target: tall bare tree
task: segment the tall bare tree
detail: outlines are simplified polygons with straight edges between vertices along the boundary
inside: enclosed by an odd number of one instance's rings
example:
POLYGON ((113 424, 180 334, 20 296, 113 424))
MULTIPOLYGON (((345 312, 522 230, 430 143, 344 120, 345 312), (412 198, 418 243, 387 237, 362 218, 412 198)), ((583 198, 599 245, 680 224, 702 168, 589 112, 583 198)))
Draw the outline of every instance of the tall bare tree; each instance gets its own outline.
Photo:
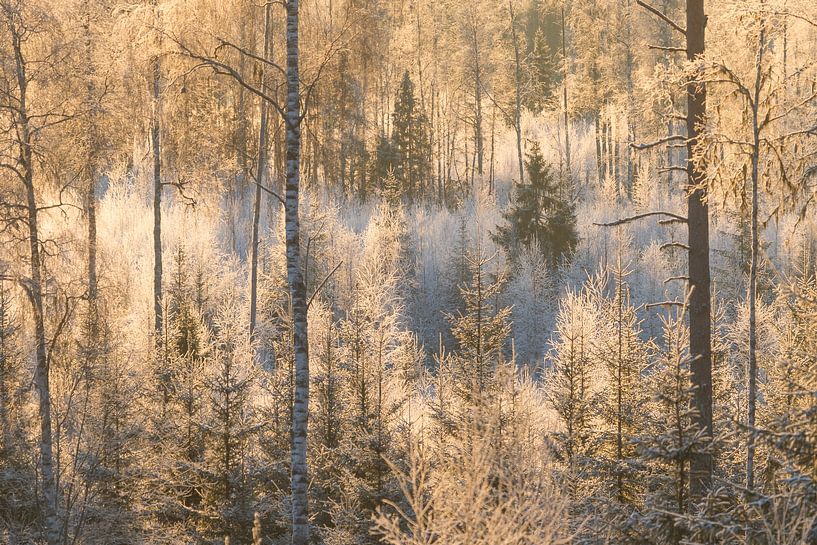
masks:
POLYGON ((28 6, 23 1, 3 1, 0 5, 4 46, 12 62, 2 71, 0 97, 3 112, 7 117, 9 142, 3 146, 2 169, 23 185, 24 204, 3 203, 3 207, 9 206, 26 226, 30 277, 20 279, 32 307, 34 323, 35 384, 38 396, 38 408, 40 424, 39 454, 44 504, 45 536, 48 545, 57 545, 60 541, 57 481, 55 474, 53 450, 51 393, 49 377, 49 357, 45 327, 44 290, 44 269, 39 217, 42 207, 38 202, 35 180, 35 148, 42 129, 51 124, 47 120, 54 112, 32 112, 30 104, 29 89, 42 83, 42 78, 50 77, 50 60, 43 61, 39 55, 30 56, 29 47, 34 47, 32 39, 46 22, 46 14, 39 13, 36 6, 28 6))
MULTIPOLYGON (((154 310, 154 339, 157 346, 161 346, 163 317, 162 300, 162 219, 161 209, 163 186, 161 176, 161 133, 160 129, 161 109, 161 61, 157 50, 151 58, 151 101, 150 130, 153 166, 153 187, 154 191, 153 204, 154 223, 153 228, 154 270, 153 288, 154 310)), ((159 14, 158 0, 151 0, 154 14, 158 22, 159 14)))
MULTIPOLYGON (((256 325, 257 303, 257 280, 259 237, 259 231, 262 191, 264 186, 267 167, 268 129, 268 106, 266 100, 260 99, 260 121, 255 195, 254 199, 251 248, 250 279, 250 312, 249 333, 252 338, 256 325)), ((272 19, 271 4, 267 3, 265 7, 264 50, 263 56, 266 61, 270 60, 272 55, 272 19)), ((267 74, 268 68, 265 63, 261 63, 260 89, 265 92, 267 88, 267 74)))

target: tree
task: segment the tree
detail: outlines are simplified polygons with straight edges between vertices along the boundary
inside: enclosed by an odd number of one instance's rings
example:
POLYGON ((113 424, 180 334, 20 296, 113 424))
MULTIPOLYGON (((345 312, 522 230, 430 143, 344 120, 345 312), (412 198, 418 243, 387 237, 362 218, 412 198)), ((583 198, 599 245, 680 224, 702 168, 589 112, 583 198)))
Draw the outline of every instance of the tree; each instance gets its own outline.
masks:
MULTIPOLYGON (((509 320, 511 308, 498 306, 497 300, 505 280, 501 273, 492 276, 488 269, 493 257, 485 254, 479 238, 475 249, 467 254, 467 260, 471 276, 470 284, 460 286, 460 291, 465 302, 465 311, 448 315, 452 334, 458 344, 454 359, 456 372, 455 383, 461 402, 461 422, 470 422, 478 426, 485 424, 483 420, 492 402, 494 373, 502 357, 503 348, 511 330, 509 320)), ((469 426, 463 425, 464 431, 469 426)))
MULTIPOLYGON (((414 84, 411 80, 408 71, 405 71, 396 97, 393 118, 392 141, 396 155, 395 176, 402 184, 404 193, 410 198, 425 192, 431 172, 430 159, 430 148, 427 118, 416 102, 414 84)), ((378 150, 378 159, 381 151, 378 150)))
POLYGON ((307 445, 308 431, 309 382, 308 305, 300 255, 300 224, 299 220, 301 123, 303 118, 300 111, 299 40, 299 0, 289 0, 286 5, 286 76, 287 82, 285 114, 284 118, 286 139, 286 180, 285 203, 287 283, 289 288, 292 313, 295 371, 292 422, 291 477, 292 511, 292 545, 308 545, 310 532, 307 490, 308 486, 307 445))
MULTIPOLYGON (((646 147, 681 140, 685 142, 687 151, 686 168, 687 217, 680 220, 687 224, 688 236, 688 284, 690 291, 688 310, 690 333, 691 375, 695 393, 694 400, 696 422, 709 438, 713 437, 712 414, 712 343, 709 211, 707 197, 707 159, 695 150, 701 145, 701 136, 705 127, 707 111, 706 103, 707 89, 705 82, 701 80, 700 66, 705 52, 705 32, 707 20, 703 0, 688 0, 686 7, 686 26, 682 27, 667 15, 642 1, 638 0, 639 4, 685 38, 686 44, 685 50, 692 72, 686 75, 687 110, 686 115, 686 136, 672 135, 646 147)), ((692 497, 701 498, 710 489, 714 465, 710 450, 704 450, 693 457, 690 471, 692 497)))
POLYGON ((619 503, 631 503, 637 495, 639 485, 630 464, 634 454, 630 438, 641 428, 639 409, 645 400, 639 384, 642 371, 647 365, 649 348, 640 338, 642 333, 635 309, 631 303, 631 292, 625 278, 631 273, 621 261, 621 247, 619 247, 617 262, 611 272, 614 294, 612 298, 600 300, 600 314, 601 324, 596 349, 600 360, 607 369, 606 399, 602 403, 602 416, 608 426, 609 459, 603 461, 611 465, 609 472, 615 479, 611 486, 619 503))
MULTIPOLYGON (((262 190, 264 186, 267 167, 268 125, 268 111, 269 107, 266 100, 260 99, 260 117, 257 162, 256 184, 253 208, 250 273, 250 309, 249 332, 251 339, 255 330, 257 307, 257 286, 259 239, 259 229, 261 206, 262 190)), ((271 57, 272 40, 272 7, 268 3, 265 7, 264 44, 263 57, 265 61, 271 57)), ((261 63, 261 76, 259 86, 262 91, 268 92, 267 75, 267 67, 265 63, 261 63)))
POLYGON ((554 176, 550 168, 545 162, 538 143, 534 142, 527 155, 526 168, 528 173, 529 183, 518 183, 514 185, 514 196, 509 210, 502 215, 508 224, 498 227, 492 238, 503 247, 512 259, 518 254, 520 247, 537 247, 553 267, 570 258, 578 242, 574 207, 569 192, 554 176))
MULTIPOLYGON (((699 159, 695 159, 695 148, 699 141, 698 137, 706 118, 706 87, 698 83, 693 76, 687 86, 687 112, 686 121, 687 137, 688 215, 687 219, 689 256, 688 261, 689 290, 689 318, 692 383, 695 388, 694 400, 696 423, 708 438, 713 437, 712 414, 712 378, 711 305, 709 256, 709 215, 705 181, 707 164, 699 159)), ((687 59, 694 63, 704 54, 706 18, 703 0, 687 0, 685 33, 687 59)), ((704 450, 693 457, 690 472, 692 496, 697 498, 706 493, 711 486, 714 463, 710 451, 704 450)))
POLYGON ((39 5, 20 2, 6 2, 1 5, 3 47, 8 58, 13 59, 2 81, 2 104, 5 117, 4 123, 11 129, 7 133, 2 162, 7 170, 21 186, 24 204, 15 206, 9 201, 0 206, 14 210, 12 223, 22 222, 26 230, 29 272, 28 277, 21 279, 31 306, 34 322, 35 382, 38 399, 40 427, 39 446, 46 544, 56 545, 60 542, 59 499, 53 451, 51 389, 49 379, 49 349, 46 339, 45 322, 44 287, 47 280, 44 265, 39 217, 43 206, 38 200, 39 187, 35 169, 35 154, 39 153, 38 147, 51 123, 47 121, 51 116, 61 116, 55 111, 31 110, 31 94, 45 79, 54 75, 55 67, 49 62, 41 60, 37 42, 33 40, 32 30, 48 24, 48 15, 39 5))
POLYGON ((206 449, 203 472, 209 482, 204 494, 203 502, 208 514, 216 521, 212 526, 215 534, 229 536, 235 540, 245 540, 249 537, 252 524, 250 504, 252 497, 253 475, 247 473, 249 445, 256 437, 260 426, 254 409, 251 405, 254 390, 255 376, 251 346, 243 327, 242 308, 233 302, 227 302, 216 315, 213 348, 208 356, 206 384, 210 403, 209 417, 202 423, 206 449))
MULTIPOLYGON (((163 325, 162 308, 162 229, 161 225, 162 215, 162 194, 163 186, 161 169, 162 165, 161 148, 161 113, 162 103, 161 62, 159 53, 155 52, 150 59, 151 71, 151 92, 150 135, 153 165, 153 212, 154 216, 153 233, 154 265, 153 291, 154 305, 154 334, 157 347, 161 348, 162 329, 163 325)), ((151 0, 152 17, 156 22, 158 28, 160 21, 160 14, 158 6, 158 0, 151 0)), ((160 44, 161 33, 157 32, 154 39, 160 44)))
POLYGON ((548 358, 549 367, 546 371, 545 377, 548 400, 556 412, 562 425, 562 430, 555 434, 554 440, 557 456, 565 461, 570 469, 575 471, 577 461, 593 452, 595 439, 595 406, 600 398, 594 379, 596 367, 592 357, 595 327, 598 320, 597 311, 591 300, 594 286, 585 286, 580 293, 570 292, 560 303, 551 353, 548 358))
POLYGON ((13 310, 11 290, 5 276, 0 274, 0 486, 5 492, 0 502, 0 519, 2 526, 0 537, 5 537, 10 545, 25 541, 25 535, 31 531, 30 524, 38 518, 39 502, 36 491, 36 468, 31 456, 26 452, 26 435, 30 432, 24 421, 24 407, 27 397, 22 379, 22 366, 19 333, 19 322, 13 310))
POLYGON ((685 308, 674 311, 670 310, 667 317, 662 318, 663 326, 662 347, 647 376, 647 389, 651 398, 643 432, 635 438, 635 445, 641 459, 649 466, 657 466, 658 470, 647 485, 649 491, 646 501, 645 523, 655 534, 655 538, 664 542, 678 543, 682 536, 682 526, 671 514, 682 515, 687 512, 689 505, 689 466, 696 452, 707 448, 704 434, 695 424, 695 409, 692 403, 694 393, 691 383, 688 349, 688 330, 684 322, 685 308))

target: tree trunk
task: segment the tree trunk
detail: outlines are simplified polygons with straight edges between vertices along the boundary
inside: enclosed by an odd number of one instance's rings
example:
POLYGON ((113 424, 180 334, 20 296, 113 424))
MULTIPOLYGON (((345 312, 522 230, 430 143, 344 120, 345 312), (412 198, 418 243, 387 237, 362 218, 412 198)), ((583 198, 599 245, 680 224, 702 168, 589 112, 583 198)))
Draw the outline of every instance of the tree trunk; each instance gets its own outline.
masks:
MULTIPOLYGON (((265 99, 260 98, 260 121, 256 183, 254 202, 251 241, 250 288, 250 313, 249 332, 251 340, 255 330, 257 311, 257 280, 259 237, 259 230, 262 194, 262 186, 264 185, 267 166, 268 106, 265 99)), ((265 7, 264 54, 264 59, 270 59, 272 42, 271 35, 271 4, 267 3, 265 7)), ((260 86, 262 91, 266 92, 266 67, 261 62, 261 79, 260 86)))
POLYGON ((747 449, 746 478, 746 487, 751 491, 754 487, 755 421, 757 390, 757 327, 756 320, 757 274, 759 242, 758 235, 758 168, 760 149, 759 103, 762 81, 762 67, 765 48, 765 21, 761 19, 757 54, 754 93, 752 104, 752 125, 753 133, 751 185, 751 256, 749 286, 749 363, 747 417, 748 438, 747 449))
POLYGON ((511 29, 514 50, 515 68, 515 112, 514 127, 516 136, 517 156, 519 176, 519 183, 524 184, 524 167, 522 145, 521 111, 522 107, 521 94, 521 89, 522 81, 520 51, 519 45, 517 37, 515 14, 513 7, 512 1, 509 1, 509 5, 511 29))
POLYGON ((15 19, 19 13, 7 13, 12 37, 16 76, 19 93, 15 114, 19 153, 19 170, 26 194, 27 225, 29 233, 30 269, 31 276, 27 291, 34 313, 35 371, 35 383, 39 399, 40 436, 39 447, 45 516, 46 542, 50 545, 58 545, 60 534, 58 515, 58 499, 53 458, 51 415, 51 402, 49 378, 49 363, 47 353, 42 285, 43 281, 42 274, 43 268, 38 231, 38 208, 34 186, 32 140, 27 99, 28 76, 22 49, 22 38, 15 19))
MULTIPOLYGON (((86 5, 84 28, 85 38, 86 72, 86 105, 88 112, 87 140, 86 173, 86 207, 88 244, 87 283, 87 296, 89 304, 89 335, 94 336, 96 325, 96 303, 98 287, 97 276, 97 237, 96 214, 96 164, 96 134, 95 117, 96 109, 94 104, 95 96, 95 91, 93 79, 94 73, 90 21, 90 7, 86 5)), ((93 338, 88 340, 93 342, 93 338)))
POLYGON ((299 77, 299 0, 289 0, 286 4, 287 91, 286 106, 286 177, 285 212, 287 275, 292 308, 293 338, 295 377, 292 424, 291 469, 292 521, 292 545, 307 545, 309 540, 307 443, 309 388, 309 364, 306 290, 301 269, 299 231, 299 184, 301 123, 299 77))
POLYGON ((601 126, 602 122, 602 115, 601 110, 596 112, 595 119, 595 152, 597 172, 597 179, 599 187, 602 186, 604 179, 604 167, 601 143, 602 143, 602 130, 601 126))
POLYGON ((564 6, 561 7, 561 34, 562 44, 563 66, 563 110, 565 137, 565 171, 569 180, 571 176, 571 154, 569 128, 568 99, 568 88, 567 84, 568 70, 568 63, 566 51, 566 30, 564 6))
MULTIPOLYGON (((687 172, 690 189, 688 196, 688 235, 689 255, 688 266, 689 285, 691 290, 689 308, 690 348, 692 379, 694 391, 695 424, 704 432, 706 441, 711 440, 713 432, 712 419, 711 303, 710 292, 709 241, 709 219, 706 195, 705 164, 700 160, 694 160, 693 150, 698 138, 698 126, 705 122, 706 106, 706 90, 703 85, 688 83, 687 88, 687 149, 688 157, 687 172)), ((706 17, 704 10, 704 0, 687 0, 686 20, 687 58, 691 62, 704 53, 706 17)), ((696 498, 702 497, 710 489, 713 469, 712 455, 708 452, 696 452, 692 458, 690 472, 691 495, 696 498)))
MULTIPOLYGON (((476 170, 480 176, 483 174, 483 163, 484 155, 482 125, 482 112, 481 93, 482 87, 480 61, 479 42, 478 44, 476 21, 472 19, 472 33, 474 61, 474 97, 475 101, 474 122, 474 159, 476 163, 476 170)), ((474 170, 472 167, 472 186, 473 184, 474 170)))
MULTIPOLYGON (((161 162, 160 121, 161 104, 160 83, 161 68, 159 57, 155 56, 151 59, 152 81, 151 137, 152 146, 154 197, 153 205, 154 219, 153 237, 154 253, 154 280, 153 284, 154 298, 154 329, 156 347, 161 347, 162 337, 162 251, 161 226, 161 205, 162 195, 161 162)), ((153 5, 156 9, 156 0, 153 0, 153 5)))

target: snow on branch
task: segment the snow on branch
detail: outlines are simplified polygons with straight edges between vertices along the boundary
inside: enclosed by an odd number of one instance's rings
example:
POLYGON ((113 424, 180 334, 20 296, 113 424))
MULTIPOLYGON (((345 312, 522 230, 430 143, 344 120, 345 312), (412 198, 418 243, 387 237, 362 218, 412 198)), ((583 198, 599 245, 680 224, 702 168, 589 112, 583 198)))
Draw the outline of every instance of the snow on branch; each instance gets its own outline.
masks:
POLYGON ((682 141, 686 143, 687 137, 682 135, 671 135, 652 142, 642 144, 630 143, 631 147, 638 150, 644 150, 668 143, 678 141, 682 141))
POLYGON ((665 22, 671 27, 682 34, 686 36, 686 29, 681 26, 677 23, 671 19, 664 13, 641 0, 636 0, 637 4, 653 14, 665 22))
POLYGON ((666 216, 671 219, 663 221, 686 223, 687 219, 686 217, 673 213, 662 211, 655 211, 653 212, 649 212, 617 220, 607 223, 599 223, 595 222, 592 224, 596 226, 607 227, 616 226, 626 224, 641 219, 652 216, 666 216))

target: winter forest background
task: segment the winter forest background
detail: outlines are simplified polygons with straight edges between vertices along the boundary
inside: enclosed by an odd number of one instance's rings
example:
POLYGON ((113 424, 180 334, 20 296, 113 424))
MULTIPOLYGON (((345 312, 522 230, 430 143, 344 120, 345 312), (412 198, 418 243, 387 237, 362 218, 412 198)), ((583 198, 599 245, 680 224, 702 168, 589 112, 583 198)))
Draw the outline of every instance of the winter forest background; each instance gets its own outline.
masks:
POLYGON ((12 544, 270 544, 509 545, 573 543, 817 543, 817 92, 817 6, 810 0, 261 0, 0 0, 0 542, 12 544))

